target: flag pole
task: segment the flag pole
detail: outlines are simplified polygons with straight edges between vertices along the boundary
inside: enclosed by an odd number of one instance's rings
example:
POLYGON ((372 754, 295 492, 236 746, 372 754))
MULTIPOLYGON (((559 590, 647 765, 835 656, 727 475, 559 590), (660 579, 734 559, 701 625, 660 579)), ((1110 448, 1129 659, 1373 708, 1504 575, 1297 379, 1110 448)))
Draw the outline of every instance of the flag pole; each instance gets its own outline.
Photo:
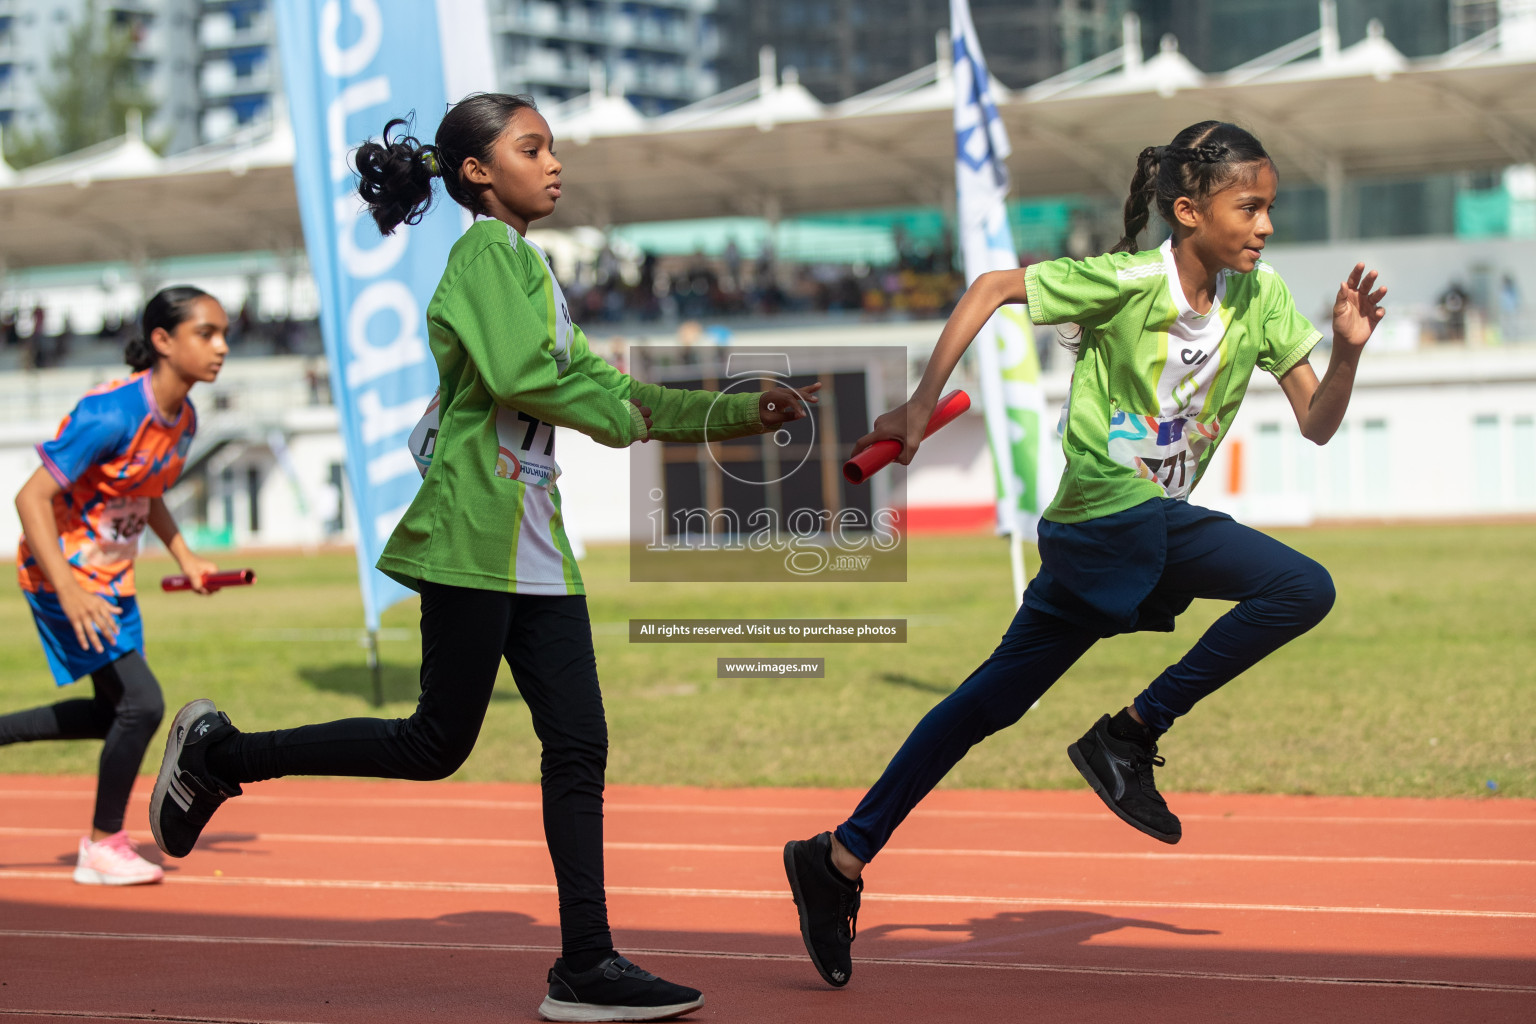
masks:
MULTIPOLYGON (((1024 542, 1034 539, 1038 505, 1039 443, 1043 406, 1038 363, 1029 318, 1022 308, 1004 305, 988 320, 974 343, 987 433, 996 471, 998 533, 1008 535, 1014 608, 1020 607, 1026 580, 1024 542)), ((987 271, 1018 271, 1019 261, 1007 212, 1009 139, 996 105, 997 88, 988 73, 967 0, 950 0, 950 60, 940 62, 941 75, 946 68, 954 90, 955 165, 958 232, 967 285, 987 271)))
POLYGON ((366 633, 365 645, 367 653, 367 660, 372 675, 373 697, 373 706, 382 707, 384 699, 382 676, 382 667, 379 652, 379 637, 378 630, 370 628, 366 633))
POLYGON ((1022 597, 1026 582, 1026 567, 1023 547, 1024 543, 1023 539, 1018 532, 1012 532, 1009 540, 1015 610, 1022 606, 1022 597))

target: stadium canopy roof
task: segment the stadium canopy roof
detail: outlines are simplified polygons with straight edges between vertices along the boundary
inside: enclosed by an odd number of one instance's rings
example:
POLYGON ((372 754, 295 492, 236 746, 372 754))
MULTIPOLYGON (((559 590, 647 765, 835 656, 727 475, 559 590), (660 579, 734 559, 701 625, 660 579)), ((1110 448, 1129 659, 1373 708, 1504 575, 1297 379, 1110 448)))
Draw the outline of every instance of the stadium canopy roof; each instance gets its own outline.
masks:
MULTIPOLYGON (((1394 48, 1376 23, 1360 43, 1341 48, 1325 4, 1323 28, 1229 72, 1207 76, 1182 56, 1171 36, 1146 60, 1133 16, 1120 49, 1018 92, 996 87, 1013 148, 1010 166, 1015 197, 1125 193, 1136 154, 1193 122, 1212 117, 1244 123, 1259 135, 1278 162, 1284 183, 1312 183, 1328 191, 1331 223, 1338 225, 1346 180, 1497 168, 1536 160, 1536 36, 1526 25, 1505 26, 1440 55, 1409 60, 1394 48)), ((737 215, 779 218, 803 213, 913 204, 952 205, 951 67, 946 59, 833 106, 820 104, 787 69, 781 77, 766 60, 759 79, 654 119, 641 116, 628 102, 602 88, 547 112, 566 158, 566 196, 548 228, 737 215)), ((257 250, 296 251, 303 243, 292 180, 293 136, 282 118, 259 133, 161 159, 134 132, 98 147, 16 173, 0 163, 0 269, 257 250)))

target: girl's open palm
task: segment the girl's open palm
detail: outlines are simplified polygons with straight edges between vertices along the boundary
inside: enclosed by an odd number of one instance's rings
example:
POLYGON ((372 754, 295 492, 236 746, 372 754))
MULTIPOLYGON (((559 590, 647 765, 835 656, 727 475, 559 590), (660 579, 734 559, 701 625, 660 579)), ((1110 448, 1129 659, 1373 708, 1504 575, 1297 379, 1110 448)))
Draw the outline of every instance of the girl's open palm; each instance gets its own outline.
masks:
POLYGON ((1358 347, 1363 346, 1385 314, 1385 309, 1379 306, 1387 291, 1385 287, 1372 291, 1378 276, 1375 270, 1367 272, 1363 263, 1357 263, 1349 276, 1340 286, 1333 308, 1332 325, 1336 342, 1358 347))

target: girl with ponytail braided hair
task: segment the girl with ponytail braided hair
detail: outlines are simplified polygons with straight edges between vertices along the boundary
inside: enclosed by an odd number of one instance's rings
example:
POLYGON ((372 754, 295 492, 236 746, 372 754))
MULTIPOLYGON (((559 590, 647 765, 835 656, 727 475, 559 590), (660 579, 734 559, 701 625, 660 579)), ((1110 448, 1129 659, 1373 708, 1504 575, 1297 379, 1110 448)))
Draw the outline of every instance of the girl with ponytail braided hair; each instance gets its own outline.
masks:
POLYGON ((1321 382, 1306 358, 1321 336, 1300 314, 1282 280, 1262 259, 1277 189, 1276 169, 1258 140, 1238 126, 1206 120, 1139 154, 1124 209, 1125 235, 1111 254, 1082 260, 1063 259, 980 275, 958 303, 909 402, 879 417, 854 451, 886 438, 902 443, 901 463, 910 462, 948 377, 975 335, 1002 304, 1025 303, 1035 325, 1074 323, 1081 328, 1062 439, 1067 468, 1037 530, 1041 567, 993 655, 922 719, 851 816, 833 832, 787 845, 784 857, 808 952, 827 982, 846 984, 863 868, 883 847, 901 821, 975 743, 1018 720, 1099 638, 1142 630, 1172 631, 1175 617, 1197 597, 1236 602, 1177 663, 1164 669, 1126 708, 1101 718, 1067 749, 1071 761, 1111 811, 1133 827, 1167 844, 1180 841, 1181 825, 1153 784, 1160 737, 1199 701, 1323 619, 1335 599, 1331 578, 1323 567, 1274 539, 1187 500, 1231 426, 1255 367, 1277 377, 1305 437, 1320 445, 1332 438, 1344 415, 1363 348, 1384 314, 1376 274, 1358 263, 1339 285, 1332 313, 1333 347, 1321 382), (1138 241, 1155 206, 1172 236, 1156 249, 1140 251, 1138 241))
POLYGON ((425 473, 422 486, 388 541, 377 568, 421 594, 421 694, 413 715, 394 721, 360 718, 269 732, 239 732, 209 700, 192 701, 176 715, 151 803, 151 824, 163 851, 185 857, 217 807, 248 783, 292 774, 439 779, 456 772, 476 743, 503 659, 528 707, 541 748, 544 831, 557 885, 562 952, 547 975, 548 993, 538 1012, 561 1021, 651 1021, 679 1016, 703 1005, 702 993, 646 972, 613 949, 604 888, 603 805, 608 738, 583 582, 562 523, 555 427, 568 426, 616 449, 647 439, 701 442, 757 434, 802 417, 821 385, 738 395, 665 388, 634 380, 593 354, 543 253, 525 234, 530 223, 551 214, 562 194, 562 166, 549 125, 527 97, 475 93, 449 109, 429 146, 395 131, 406 122, 390 120, 380 140, 357 150, 358 189, 383 234, 418 221, 431 204, 437 181, 452 200, 479 218, 455 244, 425 317, 441 386, 411 440, 411 454, 425 473))

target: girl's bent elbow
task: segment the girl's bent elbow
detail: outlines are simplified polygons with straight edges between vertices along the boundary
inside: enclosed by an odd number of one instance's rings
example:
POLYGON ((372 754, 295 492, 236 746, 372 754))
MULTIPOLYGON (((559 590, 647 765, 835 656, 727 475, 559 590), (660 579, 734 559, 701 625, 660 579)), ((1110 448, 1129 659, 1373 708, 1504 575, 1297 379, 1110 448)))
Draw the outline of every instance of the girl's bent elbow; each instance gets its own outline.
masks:
POLYGON ((25 514, 29 508, 51 504, 51 494, 44 496, 42 491, 37 484, 37 480, 35 476, 23 484, 16 494, 14 504, 19 514, 25 514))
POLYGON ((1298 415, 1297 420, 1300 434, 1307 440, 1318 446, 1326 445, 1330 441, 1337 431, 1337 424, 1329 425, 1325 423, 1319 423, 1305 416, 1298 415))
POLYGON ((971 287, 979 292, 991 305, 1000 306, 1007 303, 1024 301, 1022 282, 1024 278, 1021 271, 995 270, 980 274, 971 287))

